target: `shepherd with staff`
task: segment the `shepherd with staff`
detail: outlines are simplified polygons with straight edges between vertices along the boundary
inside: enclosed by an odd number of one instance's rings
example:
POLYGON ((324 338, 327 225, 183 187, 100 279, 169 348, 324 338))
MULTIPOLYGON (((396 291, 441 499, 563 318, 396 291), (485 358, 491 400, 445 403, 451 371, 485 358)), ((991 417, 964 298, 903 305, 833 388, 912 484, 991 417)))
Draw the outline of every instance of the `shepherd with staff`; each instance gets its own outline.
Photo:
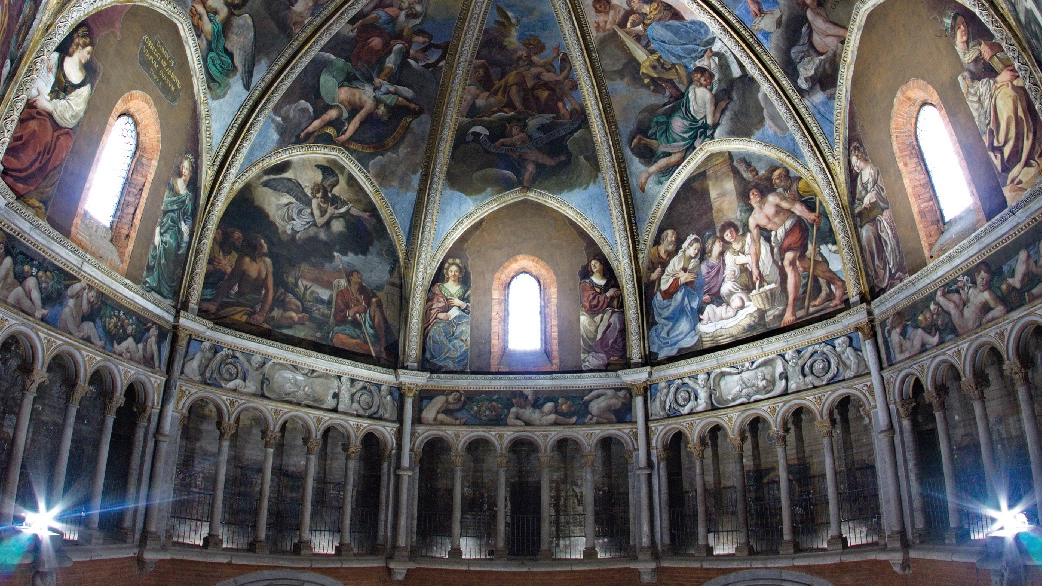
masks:
POLYGON ((367 354, 380 359, 387 359, 385 349, 387 342, 387 324, 380 299, 362 281, 361 271, 349 264, 345 265, 343 258, 339 253, 334 253, 346 277, 346 286, 335 293, 333 319, 335 325, 331 332, 331 342, 333 346, 346 349, 361 354, 367 354))
POLYGON ((814 278, 824 279, 833 290, 833 300, 829 307, 840 307, 846 292, 846 286, 842 278, 832 271, 827 262, 813 262, 816 252, 808 256, 811 226, 816 229, 822 222, 822 213, 811 212, 803 203, 776 192, 772 192, 769 187, 755 184, 750 188, 749 197, 753 210, 748 221, 752 245, 750 266, 754 282, 758 286, 763 280, 759 267, 761 230, 771 231, 771 242, 775 263, 781 267, 780 281, 787 294, 786 308, 780 325, 784 327, 793 324, 796 320, 795 308, 801 287, 801 272, 808 272, 808 282, 812 282, 814 278))

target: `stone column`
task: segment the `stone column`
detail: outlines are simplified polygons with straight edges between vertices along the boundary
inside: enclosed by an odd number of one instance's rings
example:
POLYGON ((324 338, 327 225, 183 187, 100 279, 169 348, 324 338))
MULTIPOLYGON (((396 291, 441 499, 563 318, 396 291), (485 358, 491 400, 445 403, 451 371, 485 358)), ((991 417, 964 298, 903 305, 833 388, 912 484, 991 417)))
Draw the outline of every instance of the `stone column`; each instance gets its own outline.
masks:
POLYGON ((638 434, 637 477, 640 515, 639 520, 639 529, 638 559, 648 559, 652 558, 651 531, 651 517, 650 469, 648 465, 648 451, 649 453, 647 410, 646 409, 648 384, 643 382, 633 386, 633 412, 638 434))
POLYGON ((345 473, 343 483, 343 495, 341 517, 341 531, 340 542, 335 551, 336 555, 344 557, 354 555, 354 549, 351 543, 351 534, 352 512, 354 501, 354 485, 357 472, 358 457, 361 451, 361 447, 343 442, 342 447, 346 455, 345 473))
POLYGON ((749 536, 744 459, 744 438, 740 435, 729 437, 727 441, 733 452, 737 508, 738 541, 735 552, 735 556, 748 556, 754 553, 749 541, 749 536))
POLYGON ((50 480, 49 500, 44 504, 49 508, 62 501, 67 470, 67 465, 75 426, 76 416, 81 399, 89 393, 90 387, 86 384, 80 384, 76 385, 67 398, 66 408, 62 431, 50 480))
POLYGON ((829 518, 829 536, 826 547, 830 550, 841 550, 847 547, 847 540, 842 534, 841 525, 839 493, 836 475, 834 448, 832 438, 834 429, 830 419, 824 419, 815 422, 815 427, 822 438, 825 464, 829 518))
POLYGON ((540 522, 540 545, 539 558, 544 560, 551 559, 552 555, 550 548, 550 517, 551 513, 550 498, 550 467, 552 455, 553 454, 542 452, 538 454, 540 465, 540 522))
POLYGON ((905 455, 912 511, 913 536, 917 544, 926 541, 927 533, 921 484, 921 477, 918 447, 912 418, 914 411, 915 401, 911 399, 906 399, 898 402, 897 407, 900 418, 901 432, 905 455))
POLYGON ((122 514, 120 526, 117 535, 118 540, 125 543, 133 543, 134 537, 134 524, 135 512, 139 504, 137 487, 140 480, 140 473, 145 445, 145 437, 152 409, 145 407, 138 414, 132 442, 132 450, 130 458, 125 499, 125 507, 122 514))
POLYGON ((303 443, 306 447, 305 469, 303 483, 303 490, 299 524, 299 538, 292 548, 295 554, 305 556, 311 555, 313 551, 310 533, 311 516, 316 460, 316 455, 322 443, 320 438, 303 438, 303 443))
POLYGON ((275 449, 281 436, 280 432, 272 430, 267 430, 262 433, 265 449, 261 479, 261 485, 257 508, 255 524, 255 536, 248 546, 249 551, 257 553, 268 553, 269 548, 266 542, 266 530, 271 483, 272 468, 275 449))
POLYGON ((463 465, 465 453, 457 451, 451 454, 453 465, 453 483, 451 529, 451 545, 448 554, 449 558, 462 559, 461 538, 462 506, 462 481, 463 465))
POLYGON ((998 503, 998 477, 997 466, 995 461, 989 421, 985 406, 983 393, 986 383, 982 380, 974 378, 969 378, 961 381, 961 387, 963 392, 971 401, 973 407, 982 459, 986 478, 989 505, 995 507, 998 503))
POLYGON ((228 456, 231 438, 237 427, 236 423, 228 422, 218 422, 217 426, 220 432, 220 438, 215 473, 214 489, 211 501, 209 532, 203 542, 203 549, 223 549, 223 540, 221 536, 224 490, 226 477, 228 456))
MULTIPOLYGON (((417 527, 416 518, 418 509, 419 485, 417 481, 411 483, 411 487, 409 490, 409 498, 408 515, 410 520, 409 525, 409 542, 410 555, 415 555, 417 540, 417 527)), ((412 473, 412 478, 419 479, 419 458, 417 452, 413 451, 412 456, 412 465, 411 469, 412 473)))
POLYGON ((374 554, 383 555, 387 553, 389 549, 387 537, 389 516, 388 516, 391 497, 390 493, 394 456, 394 449, 388 448, 382 455, 381 468, 380 489, 378 505, 378 521, 375 550, 374 554))
POLYGON ((779 547, 779 553, 783 555, 790 555, 796 553, 797 545, 794 539, 793 532, 792 507, 788 468, 786 442, 788 429, 783 429, 771 431, 770 433, 775 442, 778 464, 779 488, 782 528, 782 541, 779 547))
POLYGON ((1006 373, 1012 380, 1015 386, 1024 426, 1026 443, 1028 449, 1037 511, 1040 519, 1042 519, 1042 447, 1034 405, 1031 393, 1030 381, 1025 370, 1019 363, 1011 362, 1005 365, 1006 373))
POLYGON ((945 541, 949 544, 954 544, 968 536, 968 532, 962 527, 959 500, 959 492, 957 488, 954 467, 954 456, 946 416, 946 390, 942 388, 926 390, 925 398, 931 403, 934 413, 938 437, 945 487, 949 527, 945 534, 945 541))
POLYGON ((90 498, 90 511, 87 523, 88 532, 83 540, 93 544, 100 544, 102 540, 101 534, 97 531, 99 527, 101 503, 103 497, 104 481, 106 472, 113 425, 116 415, 116 411, 124 404, 125 398, 117 395, 112 397, 107 405, 98 446, 98 452, 92 484, 90 498))
POLYGON ((904 525, 897 471, 897 458, 893 438, 895 434, 891 422, 887 392, 880 361, 878 348, 871 324, 863 323, 856 328, 861 338, 863 354, 869 367, 876 405, 877 425, 877 434, 880 441, 874 443, 882 449, 877 455, 877 470, 884 481, 881 488, 884 492, 883 502, 886 507, 883 517, 887 527, 887 547, 898 549, 904 547, 904 525))
POLYGON ((596 546, 595 509, 594 505, 595 493, 595 486, 594 467, 596 460, 596 451, 584 452, 585 475, 584 480, 584 526, 585 546, 583 552, 583 559, 598 559, 598 552, 596 546))
POLYGON ((495 554, 496 558, 505 558, 508 553, 506 546, 506 535, 505 531, 506 519, 506 488, 507 484, 506 480, 507 466, 510 457, 506 454, 499 454, 497 457, 497 506, 496 531, 495 554))
POLYGON ((671 532, 669 510, 669 490, 668 467, 669 451, 665 449, 656 449, 654 453, 656 469, 654 477, 656 488, 654 492, 654 508, 656 513, 655 518, 658 522, 658 539, 660 556, 672 553, 671 542, 671 532))
POLYGON ((412 471, 410 463, 412 453, 411 441, 413 418, 413 404, 418 391, 417 387, 409 385, 402 385, 401 392, 403 407, 402 423, 400 428, 401 456, 397 473, 399 477, 398 487, 399 491, 398 501, 403 504, 398 511, 395 547, 393 556, 398 559, 407 559, 410 553, 409 540, 409 514, 410 508, 403 505, 409 501, 412 471))
POLYGON ((46 370, 36 369, 25 378, 23 391, 16 422, 15 430, 12 437, 9 458, 4 480, 2 496, 0 500, 0 525, 8 525, 12 523, 19 480, 33 404, 38 386, 46 382, 48 377, 46 370))
POLYGON ((136 487, 137 494, 136 498, 137 508, 134 514, 134 520, 133 529, 135 536, 144 534, 146 527, 146 520, 148 508, 148 496, 151 486, 151 476, 148 472, 153 466, 156 442, 152 440, 159 429, 162 413, 161 409, 152 408, 148 420, 148 424, 145 431, 144 440, 144 452, 139 474, 139 481, 136 487))
POLYGON ((693 554, 698 557, 707 557, 712 555, 712 548, 708 542, 708 529, 706 499, 706 491, 704 467, 704 456, 706 445, 701 443, 689 442, 687 448, 694 458, 697 519, 697 542, 693 554))

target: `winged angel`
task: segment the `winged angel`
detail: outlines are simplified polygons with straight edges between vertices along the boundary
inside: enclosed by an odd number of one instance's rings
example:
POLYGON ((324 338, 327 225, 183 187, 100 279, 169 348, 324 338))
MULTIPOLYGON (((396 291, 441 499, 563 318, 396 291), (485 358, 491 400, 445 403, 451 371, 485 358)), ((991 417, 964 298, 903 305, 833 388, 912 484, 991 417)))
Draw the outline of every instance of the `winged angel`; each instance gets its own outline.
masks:
POLYGON ((331 223, 335 218, 344 218, 347 228, 368 235, 363 241, 371 241, 371 230, 376 221, 372 214, 362 210, 333 191, 340 183, 339 174, 329 166, 319 164, 315 166, 321 174, 321 179, 313 183, 309 193, 296 179, 289 177, 278 177, 266 179, 261 185, 266 188, 291 196, 295 201, 286 204, 278 210, 276 216, 280 229, 300 240, 309 235, 310 228, 333 230, 331 223))
POLYGON ((220 99, 226 96, 231 86, 231 80, 238 72, 244 89, 248 91, 252 86, 255 56, 255 29, 252 17, 243 12, 248 0, 192 0, 190 14, 201 48, 209 89, 213 99, 220 99))

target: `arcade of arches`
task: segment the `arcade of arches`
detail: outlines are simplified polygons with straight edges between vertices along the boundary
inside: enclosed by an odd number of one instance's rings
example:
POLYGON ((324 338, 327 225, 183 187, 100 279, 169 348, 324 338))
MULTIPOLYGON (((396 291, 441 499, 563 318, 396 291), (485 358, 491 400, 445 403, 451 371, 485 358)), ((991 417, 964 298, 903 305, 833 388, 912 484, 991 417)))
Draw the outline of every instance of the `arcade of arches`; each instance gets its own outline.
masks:
POLYGON ((145 0, 8 1, 0 10, 0 559, 0 582, 29 585, 503 584, 706 584, 711 585, 1042 584, 1042 70, 1042 13, 1026 0, 145 0), (100 190, 115 212, 100 220, 86 203, 100 190), (123 159, 110 165, 100 151, 118 142, 123 159), (955 209, 948 180, 966 186, 955 209))

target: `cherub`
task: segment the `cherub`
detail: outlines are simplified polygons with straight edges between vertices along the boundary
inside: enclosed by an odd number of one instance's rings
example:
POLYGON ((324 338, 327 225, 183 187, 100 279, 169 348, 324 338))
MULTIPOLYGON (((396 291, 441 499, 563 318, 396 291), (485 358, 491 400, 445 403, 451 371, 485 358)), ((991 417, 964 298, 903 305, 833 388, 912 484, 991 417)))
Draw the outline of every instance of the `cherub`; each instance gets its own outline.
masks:
POLYGON ((262 388, 264 376, 264 368, 266 364, 266 359, 260 354, 249 355, 239 352, 235 352, 235 356, 243 366, 245 371, 243 378, 238 378, 222 384, 224 388, 250 394, 257 394, 262 388))
POLYGON ((421 423, 427 425, 462 425, 466 423, 466 418, 456 418, 442 412, 446 410, 455 411, 459 409, 464 405, 465 397, 463 391, 457 390, 452 390, 435 397, 423 409, 420 416, 421 423))
POLYGON ((976 285, 971 284, 969 276, 960 277, 957 282, 957 291, 953 293, 945 293, 943 288, 937 291, 935 298, 939 306, 951 316, 952 322, 959 334, 964 335, 1006 314, 1008 310, 1004 301, 990 288, 994 273, 986 262, 982 260, 971 273, 976 280, 976 285))
POLYGON ((623 407, 631 399, 628 390, 598 389, 589 393, 581 402, 588 403, 589 416, 585 419, 584 423, 617 423, 617 417, 613 412, 623 407))
POLYGON ((149 323, 140 342, 136 341, 131 335, 113 347, 113 352, 136 363, 157 367, 160 363, 158 340, 158 326, 153 323, 149 323))
POLYGON ((918 354, 924 349, 936 346, 940 341, 940 332, 936 331, 931 335, 918 326, 909 328, 907 336, 903 335, 905 323, 904 316, 899 312, 890 317, 887 325, 887 329, 890 347, 896 361, 900 361, 918 354))
POLYGON ((186 360, 182 372, 182 376, 187 379, 192 381, 201 382, 207 367, 216 355, 216 349, 213 343, 208 341, 202 341, 198 351, 186 360))
POLYGON ((249 0, 193 0, 190 9, 190 16, 201 45, 204 66, 212 99, 220 99, 226 96, 230 88, 230 81, 238 72, 245 90, 251 89, 254 70, 255 48, 255 31, 252 16, 242 13, 249 0))
POLYGON ((492 146, 497 149, 505 149, 508 155, 519 160, 524 168, 522 183, 523 187, 527 188, 531 187, 538 164, 549 167, 558 165, 567 159, 567 155, 562 154, 556 157, 551 157, 539 150, 533 142, 529 133, 550 119, 545 116, 536 116, 529 120, 527 126, 519 120, 514 120, 507 123, 506 128, 506 137, 498 140, 492 146))
POLYGON ((593 0, 592 5, 595 16, 591 23, 593 30, 595 34, 601 34, 612 30, 615 26, 619 24, 626 11, 625 7, 614 3, 609 0, 593 0))
POLYGON ((849 338, 845 336, 836 340, 835 347, 843 366, 843 374, 848 377, 860 375, 868 371, 867 365, 863 357, 851 346, 849 338))
POLYGON ((261 185, 266 188, 289 195, 296 201, 285 204, 277 213, 277 219, 286 233, 292 235, 296 234, 299 240, 308 228, 326 228, 334 218, 352 216, 356 218, 357 230, 370 231, 376 220, 372 214, 362 210, 333 191, 340 183, 340 175, 329 166, 319 164, 314 166, 321 172, 321 179, 312 183, 310 191, 306 192, 300 182, 290 177, 277 177, 264 180, 261 185))
MULTIPOLYGON (((1036 262, 1027 248, 1023 248, 1018 254, 1012 277, 1005 280, 1000 287, 1004 295, 1014 306, 1019 305, 1018 301, 1029 303, 1034 300, 1042 297, 1042 280, 1030 290, 1022 291, 1027 279, 1033 276, 1042 276, 1042 262, 1036 262)), ((1038 247, 1039 253, 1042 254, 1042 242, 1039 242, 1038 247)))
POLYGON ((70 287, 67 292, 68 299, 60 314, 59 321, 59 329, 80 339, 87 340, 98 347, 104 347, 104 342, 95 325, 89 316, 101 306, 101 296, 99 291, 85 282, 81 281, 70 287))
POLYGON ((506 422, 508 426, 542 425, 543 426, 559 424, 573 424, 577 421, 577 417, 564 417, 556 413, 557 405, 554 401, 549 401, 540 408, 534 408, 534 393, 530 391, 518 391, 511 394, 511 399, 513 406, 508 413, 506 422))
POLYGON ((44 305, 44 298, 47 294, 54 281, 54 274, 49 271, 36 271, 30 264, 24 264, 22 268, 23 279, 20 285, 11 291, 7 298, 7 303, 19 309, 25 313, 38 319, 42 319, 48 315, 49 311, 44 305))

